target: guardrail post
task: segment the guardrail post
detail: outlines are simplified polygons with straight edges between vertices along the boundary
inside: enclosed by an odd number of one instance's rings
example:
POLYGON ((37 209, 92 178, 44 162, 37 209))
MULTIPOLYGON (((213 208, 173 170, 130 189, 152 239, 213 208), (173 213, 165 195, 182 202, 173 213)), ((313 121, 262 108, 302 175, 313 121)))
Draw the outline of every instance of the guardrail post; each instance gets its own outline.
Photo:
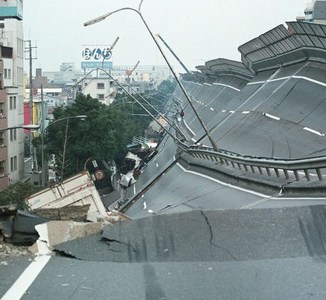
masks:
POLYGON ((295 177, 296 181, 299 181, 300 180, 299 175, 297 170, 293 170, 295 177))
POLYGON ((266 166, 266 171, 269 177, 270 175, 271 177, 271 173, 269 168, 267 167, 266 166))
POLYGON ((219 158, 216 156, 214 156, 214 160, 218 163, 219 163, 219 158))
POLYGON ((237 165, 239 169, 240 170, 241 170, 241 166, 238 162, 237 165))
POLYGON ((323 180, 323 176, 320 169, 316 169, 316 172, 318 176, 318 178, 321 182, 323 180))
POLYGON ((246 172, 248 172, 248 166, 244 164, 243 166, 246 172))
POLYGON ((283 172, 285 176, 285 179, 289 179, 289 175, 287 170, 285 169, 283 169, 283 172))
POLYGON ((260 175, 263 175, 263 172, 261 167, 259 165, 258 169, 260 173, 260 175))
POLYGON ((278 179, 280 177, 279 170, 276 168, 274 168, 275 173, 278 179))
POLYGON ((310 175, 309 170, 304 170, 305 176, 308 182, 309 180, 310 182, 311 178, 310 175))
POLYGON ((250 166, 252 173, 256 173, 255 172, 254 166, 250 165, 250 166))

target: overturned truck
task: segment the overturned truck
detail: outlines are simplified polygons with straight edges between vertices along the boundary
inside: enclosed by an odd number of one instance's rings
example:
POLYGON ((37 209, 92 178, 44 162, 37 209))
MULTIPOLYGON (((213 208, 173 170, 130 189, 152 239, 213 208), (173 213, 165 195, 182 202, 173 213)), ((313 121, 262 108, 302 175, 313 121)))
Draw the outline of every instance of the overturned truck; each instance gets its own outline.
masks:
POLYGON ((107 216, 107 213, 92 179, 88 172, 82 172, 62 182, 52 186, 33 195, 32 195, 25 200, 29 210, 33 211, 43 209, 52 209, 65 207, 82 206, 89 205, 89 209, 87 213, 87 220, 90 221, 95 222, 107 216))

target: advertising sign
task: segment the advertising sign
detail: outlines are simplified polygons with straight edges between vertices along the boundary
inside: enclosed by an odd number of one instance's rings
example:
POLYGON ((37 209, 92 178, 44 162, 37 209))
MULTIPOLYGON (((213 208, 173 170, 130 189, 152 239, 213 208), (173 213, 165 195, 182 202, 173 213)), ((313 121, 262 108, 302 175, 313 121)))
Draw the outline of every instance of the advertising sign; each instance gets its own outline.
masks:
POLYGON ((81 68, 84 69, 101 68, 108 69, 112 69, 112 61, 110 61, 112 54, 110 47, 106 46, 84 46, 82 50, 82 55, 81 68))

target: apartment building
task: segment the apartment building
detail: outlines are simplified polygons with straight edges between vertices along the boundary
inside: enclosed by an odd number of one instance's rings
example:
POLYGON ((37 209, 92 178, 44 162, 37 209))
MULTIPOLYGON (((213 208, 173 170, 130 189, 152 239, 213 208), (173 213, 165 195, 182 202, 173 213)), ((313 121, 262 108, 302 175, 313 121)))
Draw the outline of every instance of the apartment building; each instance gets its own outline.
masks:
POLYGON ((7 130, 2 130, 5 129, 23 125, 24 110, 23 109, 23 76, 24 50, 23 27, 22 20, 23 0, 10 0, 0 2, 0 47, 1 51, 0 58, 0 129, 0 190, 2 190, 7 186, 24 178, 24 134, 23 130, 18 128, 7 130))
POLYGON ((308 22, 322 24, 326 24, 326 0, 313 0, 306 8, 304 12, 304 16, 301 16, 297 17, 297 21, 304 22, 308 22))

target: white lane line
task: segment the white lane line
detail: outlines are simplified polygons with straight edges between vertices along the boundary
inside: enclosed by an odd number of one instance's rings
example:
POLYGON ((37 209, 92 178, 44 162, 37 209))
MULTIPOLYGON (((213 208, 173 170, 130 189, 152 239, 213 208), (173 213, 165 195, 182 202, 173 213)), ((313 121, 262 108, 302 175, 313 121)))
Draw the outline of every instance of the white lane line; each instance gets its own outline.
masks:
POLYGON ((240 209, 244 209, 256 206, 262 203, 270 201, 270 200, 285 201, 291 200, 296 201, 304 201, 308 200, 321 201, 326 201, 326 198, 320 197, 304 197, 300 198, 280 197, 271 196, 260 193, 250 190, 246 189, 223 182, 216 179, 203 174, 188 170, 178 163, 176 165, 180 168, 186 173, 194 174, 195 175, 208 179, 224 186, 229 187, 233 189, 245 192, 259 197, 263 197, 263 199, 259 199, 258 201, 251 203, 242 207, 240 207, 240 209))
POLYGON ((159 166, 157 162, 156 165, 157 169, 159 166))
POLYGON ((267 113, 263 113, 263 115, 271 119, 279 121, 281 119, 278 117, 267 113))
POLYGON ((212 84, 204 83, 204 85, 211 86, 212 86, 212 84))
POLYGON ((190 132, 193 136, 197 136, 196 135, 194 132, 189 126, 185 120, 183 120, 183 122, 186 127, 190 132))
POLYGON ((52 257, 50 256, 39 256, 35 258, 35 259, 25 270, 11 287, 1 299, 2 300, 10 300, 17 299, 15 300, 21 299, 27 290, 32 284, 42 270, 46 265, 50 259, 52 257))
POLYGON ((210 107, 210 110, 213 111, 214 111, 214 108, 210 107))
POLYGON ((291 77, 298 79, 302 79, 313 83, 323 86, 326 86, 326 83, 321 82, 310 78, 308 77, 294 75, 294 76, 291 77))
POLYGON ((135 196, 136 194, 136 185, 134 183, 133 190, 135 196))
POLYGON ((224 186, 251 194, 260 197, 262 197, 270 199, 271 197, 271 196, 260 193, 250 190, 235 186, 231 184, 226 183, 211 177, 203 174, 188 170, 178 163, 176 165, 180 168, 186 173, 194 174, 195 175, 208 179, 224 186))
POLYGON ((232 86, 224 84, 218 83, 212 83, 215 85, 226 87, 227 87, 234 90, 239 91, 241 90, 239 89, 238 89, 232 86))
POLYGON ((312 133, 316 134, 316 135, 324 137, 326 135, 322 133, 313 129, 306 127, 305 127, 302 129, 312 133))
POLYGON ((249 114, 251 112, 249 111, 242 111, 242 114, 249 114))
POLYGON ((230 111, 229 112, 229 113, 234 114, 236 112, 232 110, 230 111))
POLYGON ((147 209, 147 205, 146 202, 143 202, 143 209, 146 210, 147 209))
POLYGON ((312 79, 308 77, 302 76, 293 75, 291 76, 284 77, 273 79, 269 79, 264 81, 260 81, 252 82, 248 83, 248 85, 262 84, 270 82, 274 82, 282 80, 290 79, 291 78, 296 79, 300 79, 308 81, 322 86, 326 86, 326 83, 312 79))

